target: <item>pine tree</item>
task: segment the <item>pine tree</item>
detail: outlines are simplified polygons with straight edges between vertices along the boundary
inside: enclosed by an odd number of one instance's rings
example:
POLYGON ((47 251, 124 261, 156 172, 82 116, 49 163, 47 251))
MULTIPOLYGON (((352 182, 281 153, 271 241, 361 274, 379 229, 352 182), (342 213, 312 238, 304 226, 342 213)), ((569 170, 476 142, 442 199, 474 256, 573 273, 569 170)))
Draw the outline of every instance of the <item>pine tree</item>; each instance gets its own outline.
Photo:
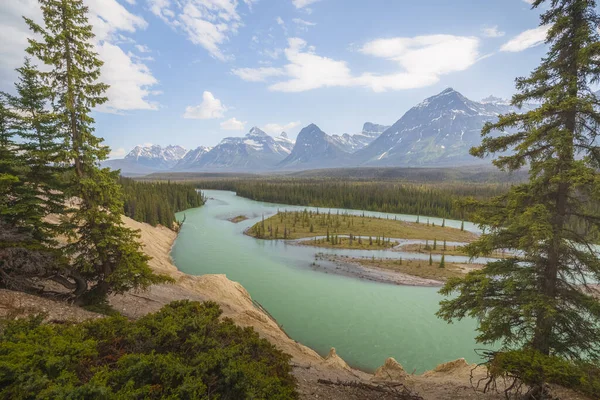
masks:
POLYGON ((461 225, 460 230, 463 231, 464 231, 464 221, 461 221, 461 225))
POLYGON ((441 259, 439 266, 439 268, 445 268, 445 256, 443 253, 441 259))
MULTIPOLYGON (((541 15, 541 24, 550 27, 546 41, 550 48, 547 55, 529 77, 517 79, 517 93, 511 101, 516 107, 526 103, 542 103, 539 108, 520 114, 513 113, 501 116, 498 122, 484 126, 482 146, 470 150, 477 157, 511 150, 515 152, 495 159, 494 164, 500 169, 513 171, 529 165, 529 182, 513 186, 507 194, 486 203, 472 203, 476 211, 472 220, 486 227, 485 233, 466 249, 471 256, 487 255, 504 248, 519 251, 523 257, 489 262, 482 270, 469 273, 462 279, 451 279, 442 290, 443 294, 459 293, 456 297, 443 301, 438 315, 449 321, 470 316, 479 320, 479 343, 501 342, 504 350, 522 349, 533 354, 524 358, 532 363, 549 356, 578 360, 600 356, 600 305, 588 283, 600 280, 600 261, 596 250, 591 245, 589 233, 600 226, 600 213, 589 206, 600 196, 600 150, 598 146, 599 102, 589 85, 600 79, 600 38, 596 29, 600 21, 594 0, 552 0, 541 15), (588 228, 582 232, 572 229, 573 223, 588 228), (490 134, 494 131, 504 132, 499 136, 490 134)), ((536 398, 544 398, 544 376, 532 368, 526 382, 536 398)), ((542 6, 546 0, 534 0, 533 9, 542 6)))
POLYGON ((74 294, 78 302, 85 303, 104 301, 108 293, 122 293, 133 288, 144 288, 153 283, 164 281, 164 277, 153 274, 148 265, 148 257, 144 255, 138 240, 140 234, 125 227, 121 219, 123 211, 122 193, 118 184, 118 172, 99 168, 98 163, 107 158, 109 150, 94 133, 94 121, 90 114, 93 108, 106 102, 105 92, 109 86, 98 82, 102 63, 92 49, 93 32, 87 18, 87 9, 81 0, 39 0, 43 14, 44 26, 39 25, 30 19, 25 19, 32 31, 40 36, 42 40, 30 39, 27 52, 51 67, 50 71, 39 74, 52 93, 54 111, 65 135, 64 140, 66 160, 73 165, 65 195, 78 198, 78 204, 70 210, 69 219, 63 226, 69 230, 70 243, 63 249, 72 261, 72 269, 84 279, 75 279, 76 287, 74 294))
POLYGON ((51 94, 47 87, 42 84, 39 71, 26 59, 24 65, 17 69, 19 76, 19 81, 15 84, 17 95, 13 96, 7 96, 11 110, 18 115, 14 124, 14 134, 21 138, 18 148, 22 163, 27 169, 21 186, 22 191, 15 206, 21 209, 25 213, 35 239, 47 244, 55 245, 54 237, 60 232, 58 225, 47 222, 44 218, 50 214, 63 214, 65 209, 65 196, 63 192, 64 188, 61 179, 67 168, 63 166, 65 159, 61 140, 62 136, 56 114, 49 110, 51 94))
POLYGON ((433 263, 432 255, 430 252, 429 257, 429 265, 430 267, 433 263))
POLYGON ((437 250, 437 240, 438 239, 434 238, 433 246, 433 250, 437 250))

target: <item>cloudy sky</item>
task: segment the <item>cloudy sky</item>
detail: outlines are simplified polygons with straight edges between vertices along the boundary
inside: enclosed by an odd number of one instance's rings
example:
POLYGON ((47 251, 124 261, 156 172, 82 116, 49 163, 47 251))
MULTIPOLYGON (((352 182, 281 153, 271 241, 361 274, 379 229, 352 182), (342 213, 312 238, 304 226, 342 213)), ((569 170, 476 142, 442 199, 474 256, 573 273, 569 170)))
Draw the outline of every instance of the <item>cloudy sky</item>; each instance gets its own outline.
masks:
MULTIPOLYGON (((314 122, 328 133, 357 133, 365 121, 391 125, 414 104, 451 86, 475 101, 489 95, 510 97, 514 90, 514 78, 526 74, 538 64, 545 51, 543 42, 547 30, 539 26, 539 12, 531 10, 528 0, 109 0, 85 0, 90 9, 90 21, 94 26, 96 50, 103 61, 102 80, 111 85, 108 94, 110 101, 95 111, 98 132, 113 149, 112 157, 118 157, 137 144, 178 144, 187 148, 216 144, 224 137, 242 135, 255 125, 274 135, 285 129, 293 138, 302 127, 314 122)), ((36 0, 0 1, 0 90, 12 91, 16 68, 22 63, 29 33, 20 16, 24 15, 39 21, 41 15, 36 0)))

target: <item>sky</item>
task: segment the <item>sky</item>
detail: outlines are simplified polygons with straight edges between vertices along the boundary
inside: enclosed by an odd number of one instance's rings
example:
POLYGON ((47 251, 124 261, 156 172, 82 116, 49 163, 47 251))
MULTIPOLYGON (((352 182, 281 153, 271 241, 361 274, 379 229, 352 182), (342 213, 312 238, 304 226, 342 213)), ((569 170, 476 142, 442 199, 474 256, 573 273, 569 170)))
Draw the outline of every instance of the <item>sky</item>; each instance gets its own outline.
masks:
MULTIPOLYGON (((451 86, 474 101, 492 95, 508 98, 514 93, 514 78, 526 75, 538 65, 546 50, 544 43, 547 28, 539 25, 540 10, 531 10, 530 0, 118 0, 84 0, 89 8, 89 19, 95 33, 94 46, 103 64, 101 80, 110 85, 108 102, 94 110, 96 132, 112 149, 111 158, 121 158, 136 145, 180 145, 191 150, 201 145, 214 146, 225 137, 243 135, 255 125, 274 136, 285 130, 293 139, 303 127, 313 123, 329 134, 358 133, 366 121, 391 125, 415 104, 451 86)), ((14 92, 15 69, 23 63, 29 32, 22 15, 41 22, 41 13, 36 0, 0 1, 0 90, 14 92)))

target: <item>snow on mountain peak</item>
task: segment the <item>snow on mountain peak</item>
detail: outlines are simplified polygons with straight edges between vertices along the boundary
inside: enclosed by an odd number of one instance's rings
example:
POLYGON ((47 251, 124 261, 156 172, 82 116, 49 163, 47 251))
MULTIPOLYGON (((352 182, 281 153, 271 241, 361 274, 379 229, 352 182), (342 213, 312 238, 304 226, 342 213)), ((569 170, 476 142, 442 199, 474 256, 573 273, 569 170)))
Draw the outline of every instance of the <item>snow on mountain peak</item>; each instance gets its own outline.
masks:
POLYGON ((506 105, 510 105, 510 100, 505 99, 491 95, 479 101, 483 104, 489 104, 506 105))
POLYGON ((258 127, 254 127, 253 126, 247 135, 248 136, 268 136, 266 133, 259 128, 258 127))

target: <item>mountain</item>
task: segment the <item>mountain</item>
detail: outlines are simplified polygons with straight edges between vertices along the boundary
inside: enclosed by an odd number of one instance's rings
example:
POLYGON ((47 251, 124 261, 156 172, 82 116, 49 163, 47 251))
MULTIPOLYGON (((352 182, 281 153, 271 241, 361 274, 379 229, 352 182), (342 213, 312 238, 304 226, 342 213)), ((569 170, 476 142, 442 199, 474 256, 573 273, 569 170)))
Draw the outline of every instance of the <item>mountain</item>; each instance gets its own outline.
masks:
POLYGON ((346 165, 349 161, 349 153, 345 151, 338 141, 325 133, 316 124, 312 124, 302 129, 298 135, 294 148, 291 152, 278 166, 287 169, 305 169, 346 165))
POLYGON ((168 146, 164 148, 157 145, 149 146, 137 146, 122 159, 118 159, 108 160, 101 162, 101 166, 115 170, 121 170, 122 175, 127 176, 146 175, 151 173, 165 171, 174 167, 186 154, 187 150, 180 146, 168 146))
POLYGON ((288 154, 290 154, 294 146, 295 142, 289 138, 286 132, 282 132, 279 136, 274 138, 277 143, 281 146, 282 150, 288 154))
POLYGON ((364 165, 387 166, 418 166, 449 165, 479 162, 469 155, 469 149, 481 142, 481 130, 485 123, 496 121, 499 114, 518 110, 501 99, 491 97, 482 102, 472 101, 453 89, 449 88, 439 94, 429 98, 412 108, 368 146, 355 154, 356 161, 364 165))
POLYGON ((134 164, 140 165, 154 169, 163 170, 169 169, 175 166, 186 154, 187 150, 180 146, 168 146, 164 148, 158 145, 152 145, 150 146, 136 146, 130 153, 125 156, 124 160, 134 164))
POLYGON ((362 132, 357 134, 351 135, 346 133, 342 135, 333 135, 331 136, 345 152, 353 153, 367 146, 384 132, 390 126, 385 126, 368 122, 364 124, 362 132))
POLYGON ((173 170, 184 170, 192 168, 196 164, 200 163, 203 156, 212 150, 212 147, 200 146, 195 149, 190 151, 181 159, 179 161, 173 168, 173 170))
POLYGON ((218 170, 235 171, 264 170, 273 167, 290 154, 293 142, 284 135, 277 138, 273 138, 257 127, 253 127, 244 137, 230 137, 223 139, 220 143, 198 159, 198 161, 186 167, 187 169, 200 170, 218 170))

